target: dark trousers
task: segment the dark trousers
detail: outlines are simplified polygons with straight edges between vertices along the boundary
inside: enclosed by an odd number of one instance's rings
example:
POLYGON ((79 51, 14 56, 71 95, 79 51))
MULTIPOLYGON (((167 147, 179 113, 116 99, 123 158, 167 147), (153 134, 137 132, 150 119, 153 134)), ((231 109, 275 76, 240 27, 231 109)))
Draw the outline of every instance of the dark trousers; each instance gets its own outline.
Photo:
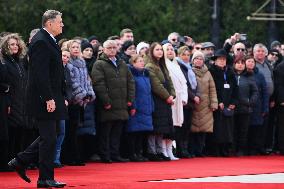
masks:
POLYGON ((129 132, 128 134, 128 138, 129 154, 131 156, 138 155, 142 155, 143 149, 143 141, 145 137, 145 133, 143 132, 129 132))
POLYGON ((249 126, 248 143, 248 149, 250 154, 252 155, 256 155, 264 151, 265 147, 265 135, 266 127, 265 127, 262 125, 251 125, 249 126))
POLYGON ((17 127, 11 126, 8 127, 9 135, 9 158, 12 158, 16 156, 18 152, 22 151, 23 149, 22 148, 23 134, 23 130, 22 126, 17 127))
POLYGON ((0 140, 0 171, 7 168, 7 164, 9 160, 8 153, 8 147, 9 141, 7 140, 0 140))
POLYGON ((175 134, 176 146, 177 154, 180 158, 181 157, 184 155, 188 155, 189 151, 188 153, 189 135, 191 126, 192 114, 192 110, 190 109, 185 109, 184 107, 184 122, 182 126, 182 127, 175 126, 174 128, 175 130, 175 134))
POLYGON ((278 147, 281 154, 284 155, 284 107, 280 107, 279 109, 278 116, 277 124, 278 130, 277 129, 278 139, 278 147))
POLYGON ((189 148, 190 154, 198 156, 202 156, 203 154, 203 150, 205 146, 206 134, 207 133, 190 133, 189 144, 189 148))
POLYGON ((69 120, 66 120, 65 135, 65 137, 62 149, 62 162, 66 164, 78 163, 82 162, 81 155, 80 147, 81 141, 77 134, 77 130, 79 126, 83 123, 83 107, 82 107, 78 105, 70 104, 68 108, 69 116, 69 120))
POLYGON ((279 110, 275 107, 269 109, 269 113, 268 116, 265 117, 264 124, 263 124, 266 130, 265 129, 266 137, 265 135, 266 143, 266 148, 273 151, 276 150, 277 150, 277 120, 278 116, 277 115, 277 110, 279 110))
POLYGON ((105 159, 109 159, 113 157, 117 157, 120 156, 120 151, 119 153, 120 145, 120 139, 123 127, 125 122, 120 120, 115 120, 117 121, 112 121, 102 122, 100 125, 100 153, 101 157, 105 159))
POLYGON ((18 161, 24 165, 28 165, 31 163, 35 163, 37 160, 39 163, 39 180, 50 180, 54 179, 54 165, 53 165, 55 149, 56 141, 56 122, 58 121, 52 120, 37 120, 37 124, 39 131, 39 135, 40 135, 25 151, 18 153, 17 157, 18 161))
POLYGON ((250 120, 250 115, 249 113, 245 114, 247 113, 240 114, 242 113, 235 115, 235 119, 234 136, 234 144, 236 152, 240 151, 245 152, 246 152, 247 148, 248 138, 248 132, 250 120))

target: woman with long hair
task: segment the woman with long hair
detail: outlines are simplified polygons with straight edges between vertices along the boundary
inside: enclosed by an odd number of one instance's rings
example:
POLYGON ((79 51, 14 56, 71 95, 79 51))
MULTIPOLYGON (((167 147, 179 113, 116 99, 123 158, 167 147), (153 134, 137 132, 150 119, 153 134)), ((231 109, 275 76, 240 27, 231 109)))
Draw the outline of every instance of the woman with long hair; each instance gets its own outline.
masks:
POLYGON ((164 155, 165 146, 163 146, 163 141, 166 136, 173 134, 173 124, 171 107, 174 103, 175 91, 167 68, 165 64, 165 60, 163 51, 162 47, 159 43, 155 42, 151 44, 149 51, 149 58, 147 63, 145 67, 149 70, 150 76, 151 85, 155 108, 153 114, 153 125, 154 129, 152 134, 148 138, 148 156, 149 160, 157 161, 162 160, 170 160, 170 158, 164 155))
POLYGON ((24 67, 24 59, 26 55, 26 47, 24 42, 20 36, 16 33, 12 33, 3 37, 1 43, 0 47, 1 51, 1 61, 6 70, 5 75, 5 79, 4 83, 9 86, 8 99, 9 104, 8 113, 8 122, 9 152, 11 157, 15 156, 20 150, 26 146, 22 146, 24 139, 23 135, 24 131, 27 127, 27 124, 25 120, 26 116, 25 110, 26 94, 27 75, 26 71, 24 67))

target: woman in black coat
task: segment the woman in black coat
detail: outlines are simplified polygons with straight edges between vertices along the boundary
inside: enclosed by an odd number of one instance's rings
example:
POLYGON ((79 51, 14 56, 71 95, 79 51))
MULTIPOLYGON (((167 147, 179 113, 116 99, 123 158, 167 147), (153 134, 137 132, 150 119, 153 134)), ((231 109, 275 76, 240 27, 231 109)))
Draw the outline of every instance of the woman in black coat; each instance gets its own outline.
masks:
POLYGON ((20 151, 22 147, 23 128, 26 128, 25 113, 26 89, 26 81, 27 75, 23 65, 23 59, 26 53, 26 47, 23 41, 18 34, 9 34, 2 39, 1 48, 1 63, 5 64, 6 70, 6 84, 10 86, 8 98, 10 103, 9 108, 8 120, 9 142, 9 150, 11 157, 16 155, 16 153, 20 151))
POLYGON ((0 172, 7 171, 9 170, 7 165, 8 159, 8 147, 9 143, 8 130, 8 106, 9 108, 8 99, 8 95, 10 86, 7 83, 6 72, 7 74, 7 69, 6 65, 1 62, 0 63, 0 121, 1 119, 0 126, 0 172))
POLYGON ((258 90, 258 96, 257 101, 253 107, 252 113, 250 116, 249 138, 248 146, 250 148, 248 149, 249 155, 252 155, 265 154, 265 140, 266 136, 265 132, 266 128, 263 123, 264 123, 265 117, 268 114, 269 110, 269 98, 266 81, 262 73, 260 73, 260 72, 256 66, 256 63, 253 57, 254 56, 247 56, 245 57, 246 65, 246 71, 254 75, 258 90))
POLYGON ((238 156, 242 156, 246 154, 247 153, 248 137, 248 130, 250 122, 250 115, 252 112, 252 108, 257 101, 258 95, 258 91, 255 80, 252 74, 248 72, 246 72, 245 60, 244 59, 240 59, 240 60, 235 61, 234 65, 235 75, 237 81, 238 89, 238 104, 236 107, 235 116, 234 143, 237 157, 238 156))
POLYGON ((227 62, 226 58, 227 54, 224 49, 218 49, 214 57, 215 60, 215 64, 211 66, 209 70, 211 73, 215 83, 217 93, 218 101, 218 106, 219 106, 218 110, 214 112, 214 127, 213 138, 212 142, 215 144, 211 144, 213 148, 213 155, 222 156, 229 156, 229 150, 233 142, 234 125, 234 121, 233 117, 237 99, 237 85, 234 73, 230 66, 227 66, 227 62))

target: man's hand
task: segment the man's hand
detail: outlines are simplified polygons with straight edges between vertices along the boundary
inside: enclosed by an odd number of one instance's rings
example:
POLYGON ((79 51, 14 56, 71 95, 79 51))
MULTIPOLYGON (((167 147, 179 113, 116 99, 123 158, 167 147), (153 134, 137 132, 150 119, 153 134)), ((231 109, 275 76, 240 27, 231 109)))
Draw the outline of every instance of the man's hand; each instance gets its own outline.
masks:
POLYGON ((222 111, 224 108, 224 104, 223 103, 219 103, 219 107, 222 111))
POLYGON ((131 109, 130 111, 130 115, 133 116, 136 114, 136 109, 131 109))
POLYGON ((107 105, 106 105, 103 107, 107 110, 111 109, 111 105, 109 104, 107 105))
POLYGON ((174 103, 173 98, 173 96, 172 96, 168 97, 168 99, 166 101, 167 103, 172 105, 174 103))
POLYGON ((284 102, 283 102, 279 104, 282 106, 284 106, 284 102))
POLYGON ((194 99, 194 101, 197 105, 200 104, 200 98, 197 96, 195 96, 194 99))
POLYGON ((216 108, 211 108, 212 113, 213 112, 217 110, 216 108))
POLYGON ((65 106, 68 106, 69 104, 67 100, 65 100, 65 106))
POLYGON ((271 101, 269 105, 270 109, 271 108, 275 107, 275 101, 271 101))
POLYGON ((133 105, 132 104, 131 102, 127 102, 127 106, 129 107, 133 105))
POLYGON ((55 102, 52 98, 52 100, 46 101, 47 107, 47 111, 50 112, 54 112, 56 108, 55 102))

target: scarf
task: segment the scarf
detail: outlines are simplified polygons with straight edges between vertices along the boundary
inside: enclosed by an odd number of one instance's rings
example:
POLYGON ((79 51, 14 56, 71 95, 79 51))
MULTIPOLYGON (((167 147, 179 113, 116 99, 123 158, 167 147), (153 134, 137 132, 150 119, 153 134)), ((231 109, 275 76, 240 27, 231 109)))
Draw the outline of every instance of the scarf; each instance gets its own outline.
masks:
POLYGON ((185 63, 183 60, 178 57, 176 58, 178 62, 185 66, 186 66, 187 70, 188 69, 187 73, 188 75, 188 79, 192 89, 195 90, 197 87, 197 83, 195 74, 192 69, 191 65, 189 63, 185 63))

